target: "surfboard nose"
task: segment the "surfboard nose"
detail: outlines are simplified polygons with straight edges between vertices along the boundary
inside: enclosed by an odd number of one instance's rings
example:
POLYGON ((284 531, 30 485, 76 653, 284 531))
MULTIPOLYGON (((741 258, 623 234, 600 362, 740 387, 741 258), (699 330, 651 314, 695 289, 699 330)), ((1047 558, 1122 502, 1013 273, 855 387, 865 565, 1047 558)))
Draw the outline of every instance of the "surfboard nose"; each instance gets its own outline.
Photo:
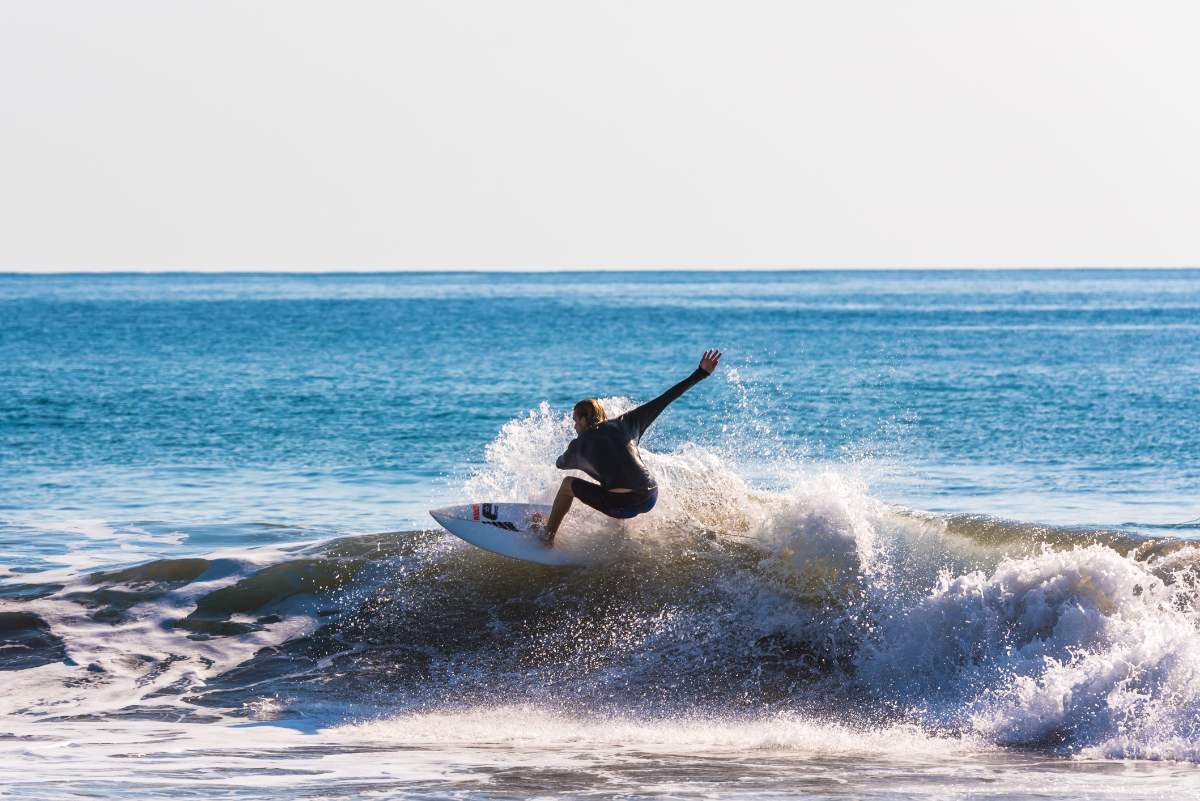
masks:
POLYGON ((448 506, 435 509, 427 510, 431 517, 440 525, 444 525, 447 520, 463 518, 462 511, 467 507, 459 506, 448 506))
POLYGON ((469 520, 478 521, 480 518, 480 510, 481 504, 460 504, 429 510, 429 514, 440 524, 444 524, 444 520, 469 520))

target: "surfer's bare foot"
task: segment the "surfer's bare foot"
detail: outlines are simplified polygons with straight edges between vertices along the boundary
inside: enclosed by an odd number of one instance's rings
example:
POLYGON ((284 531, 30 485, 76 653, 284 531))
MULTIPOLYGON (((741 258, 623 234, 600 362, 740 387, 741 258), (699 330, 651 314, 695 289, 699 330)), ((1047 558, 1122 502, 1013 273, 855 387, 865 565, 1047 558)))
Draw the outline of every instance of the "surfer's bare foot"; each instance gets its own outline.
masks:
POLYGON ((554 532, 547 531, 546 526, 547 521, 544 515, 540 513, 533 513, 527 519, 530 531, 537 536, 542 543, 548 547, 552 545, 555 536, 554 532))
POLYGON ((547 530, 544 523, 540 523, 531 526, 531 530, 538 538, 543 545, 547 547, 552 547, 555 536, 555 533, 547 530))

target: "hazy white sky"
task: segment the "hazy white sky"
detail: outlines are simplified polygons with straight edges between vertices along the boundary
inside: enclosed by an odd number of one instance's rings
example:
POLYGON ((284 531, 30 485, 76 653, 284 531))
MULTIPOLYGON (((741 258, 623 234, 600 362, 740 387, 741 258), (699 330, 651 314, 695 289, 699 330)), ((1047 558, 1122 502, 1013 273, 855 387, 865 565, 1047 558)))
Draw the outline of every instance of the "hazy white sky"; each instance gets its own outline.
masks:
POLYGON ((125 269, 280 269, 1035 266, 1200 266, 1200 7, 1192 2, 846 2, 720 2, 495 2, 223 2, 219 0, 0 0, 0 270, 125 269))

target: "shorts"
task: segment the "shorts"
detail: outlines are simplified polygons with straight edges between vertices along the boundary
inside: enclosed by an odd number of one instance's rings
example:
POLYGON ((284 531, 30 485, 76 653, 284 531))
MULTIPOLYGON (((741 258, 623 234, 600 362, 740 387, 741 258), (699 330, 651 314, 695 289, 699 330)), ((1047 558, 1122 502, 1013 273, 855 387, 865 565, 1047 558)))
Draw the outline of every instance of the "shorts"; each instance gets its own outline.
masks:
POLYGON ((572 494, 583 503, 610 517, 621 519, 627 519, 651 511, 657 500, 657 487, 644 491, 618 492, 611 492, 603 489, 598 485, 575 477, 571 482, 572 494))

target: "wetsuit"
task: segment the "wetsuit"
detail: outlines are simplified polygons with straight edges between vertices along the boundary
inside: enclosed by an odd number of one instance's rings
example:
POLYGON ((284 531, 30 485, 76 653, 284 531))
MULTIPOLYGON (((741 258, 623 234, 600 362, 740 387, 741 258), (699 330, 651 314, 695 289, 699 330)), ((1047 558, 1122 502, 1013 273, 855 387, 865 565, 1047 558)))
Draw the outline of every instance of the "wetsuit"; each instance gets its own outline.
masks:
POLYGON ((599 486, 580 479, 573 479, 571 485, 574 496, 584 503, 611 517, 627 518, 650 511, 657 498, 657 484, 642 461, 638 447, 641 437, 663 410, 688 389, 710 374, 698 368, 691 375, 651 401, 613 419, 607 420, 579 434, 555 462, 558 469, 578 469, 600 482, 599 486), (629 489, 624 493, 610 492, 614 488, 629 489))

